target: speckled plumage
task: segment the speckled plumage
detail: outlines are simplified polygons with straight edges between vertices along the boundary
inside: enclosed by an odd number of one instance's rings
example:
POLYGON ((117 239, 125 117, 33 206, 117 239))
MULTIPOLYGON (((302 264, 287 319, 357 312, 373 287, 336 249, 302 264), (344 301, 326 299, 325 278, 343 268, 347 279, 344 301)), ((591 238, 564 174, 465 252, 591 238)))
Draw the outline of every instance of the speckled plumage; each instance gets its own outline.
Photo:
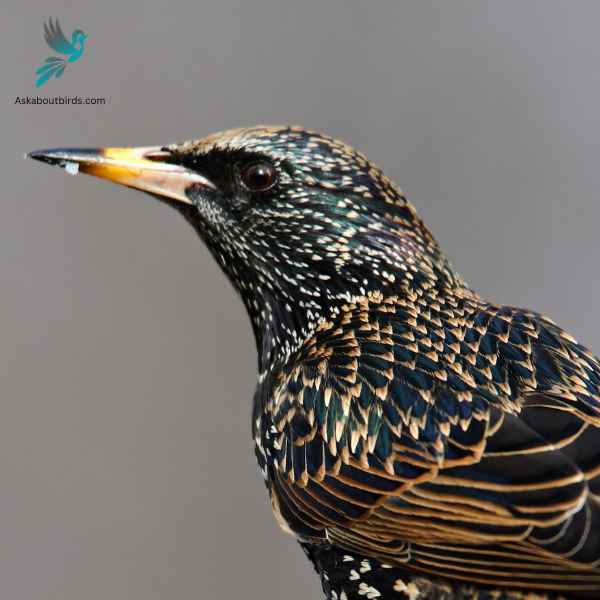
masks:
POLYGON ((252 420, 256 456, 270 494, 274 515, 283 529, 297 537, 318 573, 328 600, 374 598, 420 600, 521 600, 600 597, 600 451, 597 444, 600 421, 600 365, 594 355, 546 317, 529 310, 499 305, 482 298, 460 278, 401 191, 375 166, 349 146, 317 133, 289 127, 257 127, 226 131, 197 141, 163 147, 163 160, 200 173, 215 185, 210 189, 192 185, 185 191, 190 204, 174 204, 197 230, 242 297, 251 319, 258 349, 259 373, 252 420), (255 161, 265 161, 277 170, 277 183, 268 191, 253 193, 240 184, 240 171, 255 161))

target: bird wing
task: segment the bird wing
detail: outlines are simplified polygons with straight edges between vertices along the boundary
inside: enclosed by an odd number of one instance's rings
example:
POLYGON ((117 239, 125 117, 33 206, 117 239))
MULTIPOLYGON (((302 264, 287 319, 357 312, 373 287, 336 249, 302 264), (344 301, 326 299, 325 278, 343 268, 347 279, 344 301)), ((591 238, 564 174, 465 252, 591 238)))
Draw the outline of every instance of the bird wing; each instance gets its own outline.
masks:
POLYGON ((45 40, 50 48, 59 53, 66 55, 72 54, 75 50, 74 46, 66 39, 57 19, 55 19, 53 24, 52 18, 49 18, 47 23, 44 23, 44 34, 45 40))
POLYGON ((596 358, 551 321, 531 311, 488 304, 470 294, 440 295, 431 290, 426 293, 414 292, 410 299, 376 297, 346 308, 339 321, 324 324, 276 385, 267 409, 274 468, 272 488, 278 510, 294 531, 306 537, 323 535, 343 548, 447 577, 541 589, 600 590, 600 450, 596 443, 600 421, 600 366, 596 358))

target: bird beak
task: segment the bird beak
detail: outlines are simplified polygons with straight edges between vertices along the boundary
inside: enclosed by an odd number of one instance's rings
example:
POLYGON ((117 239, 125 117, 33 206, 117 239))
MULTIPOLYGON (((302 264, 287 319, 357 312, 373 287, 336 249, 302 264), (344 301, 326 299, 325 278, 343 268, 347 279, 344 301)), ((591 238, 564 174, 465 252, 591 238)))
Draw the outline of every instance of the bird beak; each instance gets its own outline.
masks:
POLYGON ((142 191, 187 204, 194 204, 189 195, 192 190, 197 194, 198 188, 216 189, 213 183, 197 172, 182 166, 168 162, 173 153, 160 147, 118 148, 111 148, 92 149, 53 149, 30 152, 26 157, 64 168, 69 174, 85 173, 142 191))

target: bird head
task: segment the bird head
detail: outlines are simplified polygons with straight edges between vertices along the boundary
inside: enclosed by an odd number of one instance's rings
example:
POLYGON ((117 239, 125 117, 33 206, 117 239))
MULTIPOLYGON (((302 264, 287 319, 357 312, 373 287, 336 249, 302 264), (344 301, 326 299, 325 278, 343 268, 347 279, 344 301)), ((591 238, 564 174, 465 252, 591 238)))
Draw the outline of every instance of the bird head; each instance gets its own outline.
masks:
POLYGON ((294 127, 257 127, 224 131, 198 140, 152 148, 63 149, 32 152, 29 157, 84 172, 147 192, 179 210, 204 241, 241 296, 251 318, 259 352, 259 365, 262 371, 289 357, 322 321, 333 319, 343 305, 372 294, 394 295, 424 286, 456 285, 457 279, 430 233, 397 187, 366 157, 345 144, 322 134, 294 127))
POLYGON ((72 38, 72 44, 73 46, 77 46, 79 44, 83 45, 84 42, 88 37, 82 30, 78 29, 73 31, 72 38))

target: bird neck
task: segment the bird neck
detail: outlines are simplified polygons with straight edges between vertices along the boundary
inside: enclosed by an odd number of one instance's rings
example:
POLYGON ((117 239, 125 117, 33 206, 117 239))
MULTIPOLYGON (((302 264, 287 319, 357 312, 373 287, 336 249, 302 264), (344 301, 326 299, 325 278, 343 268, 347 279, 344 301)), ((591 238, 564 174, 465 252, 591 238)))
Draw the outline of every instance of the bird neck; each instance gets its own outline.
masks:
MULTIPOLYGON (((300 258, 291 257, 287 265, 280 265, 279 272, 269 281, 270 285, 238 287, 251 320, 257 345, 259 373, 263 376, 280 368, 296 353, 322 322, 335 322, 345 311, 347 306, 371 295, 414 297, 415 292, 434 287, 440 290, 462 288, 465 284, 452 268, 428 230, 418 221, 414 221, 411 228, 404 230, 394 226, 380 227, 362 237, 358 234, 353 237, 346 261, 335 260, 329 263, 325 258, 316 262, 308 269, 296 266, 304 264, 300 258)), ((264 276, 260 264, 250 271, 250 278, 260 279, 264 276)))

